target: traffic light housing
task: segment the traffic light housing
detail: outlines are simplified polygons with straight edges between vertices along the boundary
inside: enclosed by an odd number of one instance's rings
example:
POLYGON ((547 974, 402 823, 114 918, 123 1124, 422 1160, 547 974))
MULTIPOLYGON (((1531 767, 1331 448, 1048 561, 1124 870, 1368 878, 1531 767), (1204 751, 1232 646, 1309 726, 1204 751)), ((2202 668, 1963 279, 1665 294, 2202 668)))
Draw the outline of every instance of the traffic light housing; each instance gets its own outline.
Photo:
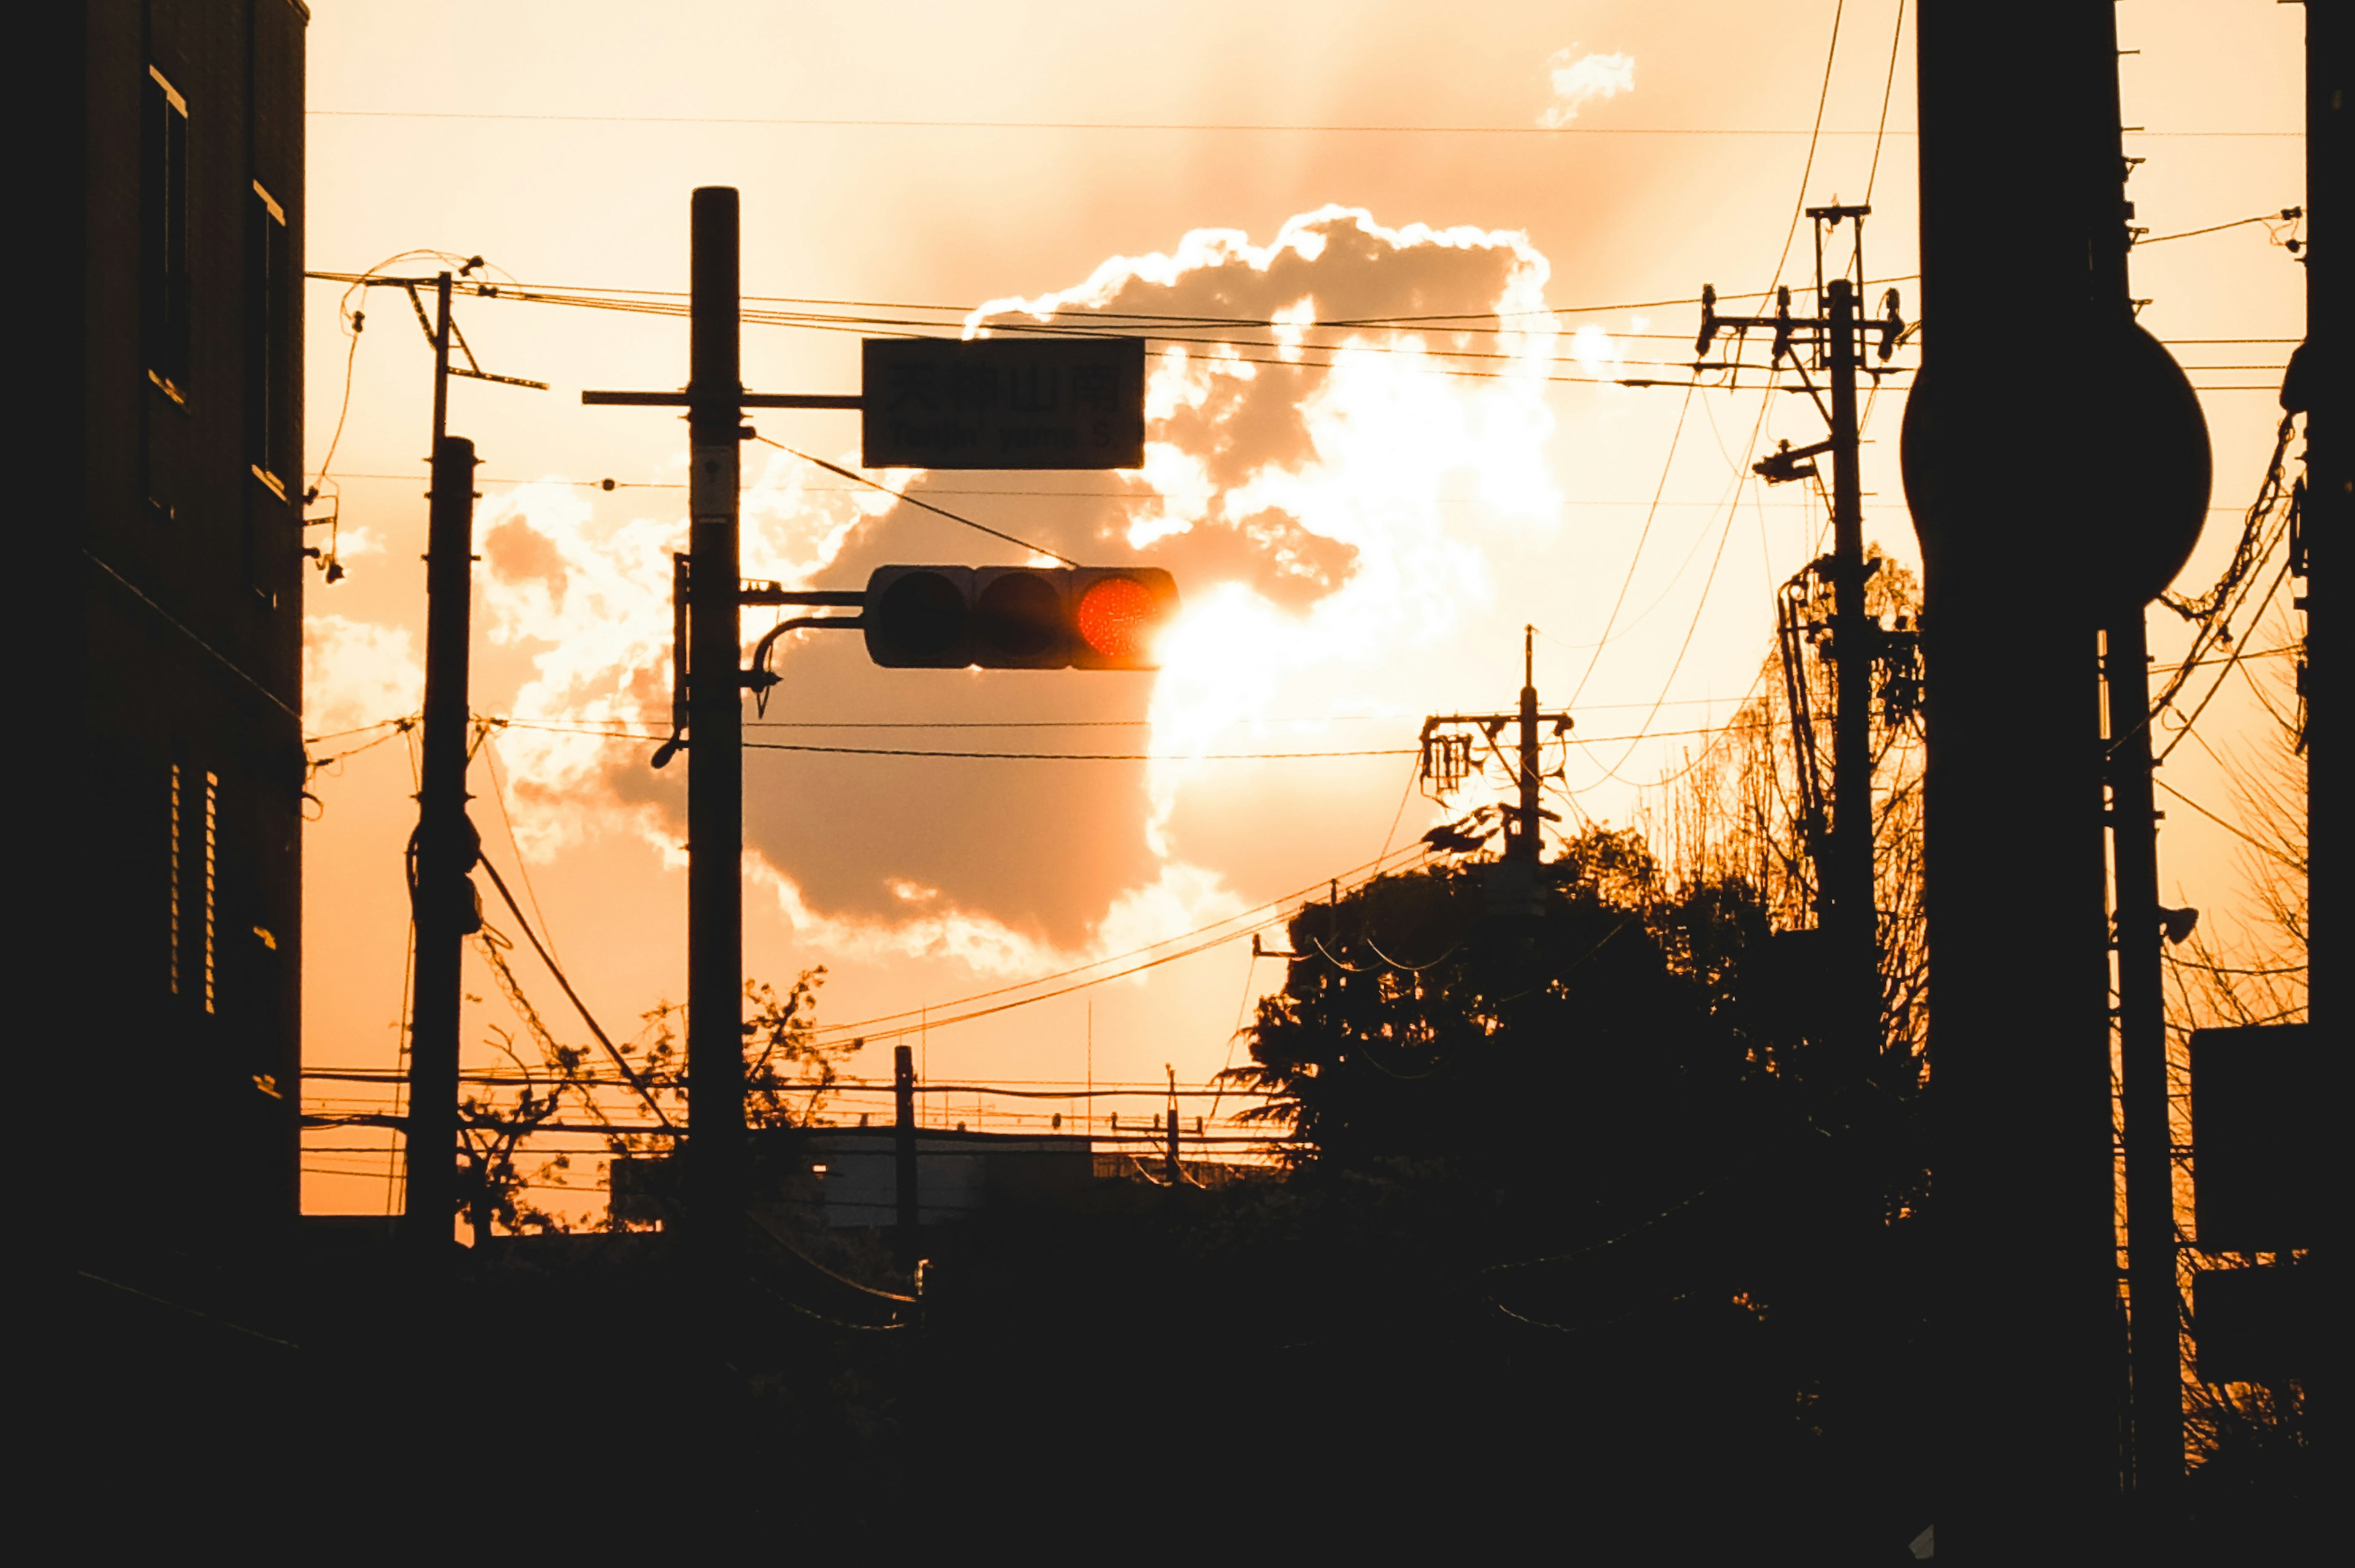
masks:
POLYGON ((1156 669, 1154 638, 1176 613, 1179 597, 1171 573, 1159 568, 892 566, 878 567, 868 581, 862 626, 871 662, 887 667, 1156 669))

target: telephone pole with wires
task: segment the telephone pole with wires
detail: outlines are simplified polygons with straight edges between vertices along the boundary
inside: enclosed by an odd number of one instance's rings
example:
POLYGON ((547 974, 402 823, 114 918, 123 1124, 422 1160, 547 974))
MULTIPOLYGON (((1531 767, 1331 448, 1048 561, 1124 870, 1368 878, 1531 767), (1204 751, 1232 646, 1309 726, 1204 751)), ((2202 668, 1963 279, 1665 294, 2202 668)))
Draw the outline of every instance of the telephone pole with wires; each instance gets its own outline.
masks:
POLYGON ((1545 773, 1541 768, 1541 727, 1550 723, 1554 739, 1569 734, 1574 723, 1568 711, 1541 712, 1534 683, 1533 655, 1534 626, 1524 626, 1524 682, 1516 711, 1506 713, 1432 715, 1425 719, 1420 734, 1419 778, 1440 799, 1456 791, 1472 773, 1486 772, 1483 746, 1515 783, 1516 805, 1482 808, 1462 822, 1433 829, 1424 840, 1444 850, 1466 851, 1476 848, 1496 831, 1481 825, 1492 811, 1501 817, 1505 832, 1502 858, 1507 865, 1533 869, 1542 859, 1541 823, 1561 818, 1539 804, 1545 773), (1516 731, 1515 755, 1508 759, 1497 740, 1508 727, 1516 731))
MULTIPOLYGON (((365 284, 402 288, 434 350, 434 377, 427 574, 428 616, 418 825, 406 850, 415 940, 409 1051, 401 1232, 405 1245, 421 1260, 441 1259, 449 1248, 457 1198, 457 1109, 464 940, 482 926, 469 874, 479 858, 479 838, 466 812, 470 718, 471 579, 475 457, 472 441, 447 434, 449 380, 456 376, 546 390, 546 384, 483 372, 452 317, 453 274, 445 269, 432 280, 437 308, 429 321, 416 278, 370 278, 365 284), (450 363, 453 341, 466 359, 464 367, 450 363)), ((483 264, 473 257, 463 272, 483 264)))
MULTIPOLYGON (((657 768, 688 748, 689 898, 687 1058, 690 1085, 686 1157, 689 1222, 715 1250, 730 1245, 746 1161, 742 950, 742 691, 767 688, 742 671, 741 612, 746 603, 856 605, 857 593, 799 593, 741 581, 741 443, 756 434, 742 420, 746 406, 857 411, 858 396, 747 393, 741 381, 741 211, 737 188, 704 186, 691 192, 689 383, 682 392, 583 391, 583 404, 686 408, 690 444, 690 552, 675 560, 675 733, 653 756, 657 768)), ((860 616, 791 620, 783 630, 812 625, 858 630, 860 616)))
MULTIPOLYGON (((1829 427, 1827 439, 1795 450, 1786 441, 1752 469, 1770 485, 1821 478, 1817 457, 1832 460, 1833 551, 1801 573, 1831 586, 1833 605, 1828 634, 1817 646, 1834 661, 1836 676, 1830 818, 1811 809, 1807 838, 1817 869, 1817 912, 1833 996, 1832 1029, 1849 1076, 1868 1080, 1877 1070, 1881 1048, 1880 947, 1876 902, 1870 714, 1877 667, 1898 656, 1906 634, 1886 632, 1868 612, 1859 456, 1859 375, 1881 377, 1905 326, 1896 289, 1884 293, 1880 317, 1864 317, 1859 310, 1864 277, 1862 227, 1870 207, 1833 205, 1806 208, 1816 243, 1815 313, 1795 317, 1790 286, 1779 287, 1774 315, 1729 316, 1716 313, 1714 286, 1705 286, 1696 355, 1706 356, 1721 332, 1773 331, 1773 366, 1788 361, 1829 427), (1844 275, 1825 280, 1824 239, 1844 223, 1852 226, 1852 250, 1844 275), (1880 364, 1869 363, 1863 345, 1877 336, 1880 364), (1808 377, 1810 364, 1826 378, 1823 390, 1808 377)), ((1812 735, 1804 743, 1800 773, 1812 783, 1812 735)))

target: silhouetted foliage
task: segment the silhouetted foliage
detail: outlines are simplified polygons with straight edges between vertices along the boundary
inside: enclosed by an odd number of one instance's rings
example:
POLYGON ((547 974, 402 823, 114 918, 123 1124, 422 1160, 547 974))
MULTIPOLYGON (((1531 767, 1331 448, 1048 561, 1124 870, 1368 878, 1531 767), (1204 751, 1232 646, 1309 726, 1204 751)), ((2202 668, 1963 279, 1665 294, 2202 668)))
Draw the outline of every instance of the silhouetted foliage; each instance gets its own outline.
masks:
MULTIPOLYGON (((527 1171, 517 1164, 524 1141, 569 1105, 591 1124, 611 1129, 604 1137, 609 1156, 668 1154, 670 1139, 622 1129, 656 1109, 684 1127, 688 1093, 683 1008, 665 1001, 643 1015, 639 1035, 617 1044, 626 1079, 593 1047, 566 1045, 557 1039, 517 985, 505 959, 506 938, 486 924, 475 944, 537 1048, 538 1061, 527 1060, 509 1031, 494 1028, 488 1043, 507 1059, 520 1080, 509 1097, 487 1087, 462 1098, 459 1209, 480 1241, 496 1232, 566 1232, 572 1224, 563 1214, 528 1200, 529 1190, 568 1188, 573 1156, 560 1153, 542 1157, 527 1171)), ((818 966, 804 971, 782 997, 770 983, 748 979, 743 991, 751 1007, 743 1025, 747 1125, 760 1129, 819 1125, 844 1063, 864 1047, 864 1039, 822 1042, 815 1029, 815 1001, 826 970, 818 966)), ((608 1212, 607 1228, 621 1226, 608 1212)))

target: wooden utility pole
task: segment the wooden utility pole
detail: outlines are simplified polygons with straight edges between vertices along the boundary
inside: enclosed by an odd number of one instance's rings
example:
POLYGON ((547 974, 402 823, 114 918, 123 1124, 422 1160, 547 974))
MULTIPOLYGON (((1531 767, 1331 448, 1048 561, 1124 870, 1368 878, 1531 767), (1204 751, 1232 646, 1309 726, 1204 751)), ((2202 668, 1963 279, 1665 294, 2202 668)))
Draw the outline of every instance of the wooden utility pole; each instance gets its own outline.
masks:
MULTIPOLYGON (((418 825, 406 851, 415 932, 404 1130, 403 1243, 428 1259, 443 1256, 450 1243, 456 1199, 456 1113, 464 940, 480 926, 469 875, 480 850, 465 808, 470 722, 471 581, 474 454, 471 441, 447 436, 449 382, 453 376, 546 390, 545 383, 483 372, 453 316, 453 275, 445 270, 432 279, 437 308, 430 319, 419 291, 425 279, 372 274, 360 286, 400 289, 407 294, 434 356, 427 572, 427 644, 418 825), (463 367, 451 362, 453 346, 466 359, 463 367)), ((484 262, 475 256, 456 275, 463 278, 484 262)))
POLYGON ((463 950, 465 937, 480 926, 469 879, 479 848, 466 811, 474 448, 469 440, 446 436, 452 276, 446 270, 436 278, 435 367, 427 572, 427 640, 418 824, 408 854, 415 947, 404 1148, 403 1243, 421 1259, 438 1259, 450 1246, 456 1198, 457 1104, 463 950))
MULTIPOLYGON (((1817 390, 1794 350, 1809 347, 1828 384, 1828 439, 1796 450, 1787 445, 1753 466, 1771 485, 1817 477, 1817 457, 1829 455, 1832 466, 1833 552, 1801 574, 1828 579, 1834 593, 1829 651, 1836 672, 1831 819, 1820 832, 1811 819, 1809 841, 1817 858, 1818 924, 1825 945, 1832 1044, 1846 1082, 1862 1083, 1876 1072, 1882 1045, 1871 724, 1875 670, 1890 646, 1889 636, 1865 607, 1867 571, 1861 517, 1858 379, 1867 370, 1859 337, 1879 336, 1881 359, 1888 359, 1902 325, 1892 293, 1882 318, 1864 319, 1859 296, 1863 276, 1862 227, 1870 207, 1831 205, 1804 210, 1814 229, 1817 261, 1816 310, 1805 317, 1792 315, 1790 287, 1780 288, 1773 315, 1728 316, 1716 313, 1714 288, 1706 289, 1697 352, 1707 353, 1720 332, 1773 331, 1774 365, 1788 357, 1812 395, 1817 390), (1844 223, 1853 225, 1854 241, 1846 274, 1827 281, 1823 274, 1823 236, 1844 223)), ((1801 757, 1810 799, 1814 792, 1812 761, 1801 757)))
MULTIPOLYGON (((1419 777, 1441 797, 1455 791, 1478 765, 1476 746, 1482 744, 1513 774, 1516 805, 1502 808, 1507 825, 1501 862, 1515 869, 1518 893, 1535 899, 1535 880, 1528 872, 1542 861, 1542 822, 1560 818, 1541 806, 1541 724, 1550 721, 1554 737, 1565 735, 1574 727, 1568 711, 1542 712, 1534 683, 1533 647, 1534 627, 1524 625, 1524 681, 1516 710, 1507 713, 1428 715, 1420 733, 1419 777), (1516 754, 1508 762, 1497 744, 1497 738, 1508 726, 1516 730, 1516 754), (1456 732, 1476 729, 1479 740, 1456 732)), ((1466 838, 1455 847, 1471 848, 1473 841, 1466 838)), ((1337 908, 1337 882, 1331 896, 1337 908)))
MULTIPOLYGON (((1836 685, 1833 809, 1823 891, 1831 934, 1841 1053, 1847 1072, 1869 1078, 1877 1073, 1882 1046, 1880 953, 1875 873, 1874 771, 1870 738, 1870 711, 1881 628, 1865 608, 1866 577, 1859 464, 1857 298, 1850 278, 1840 277, 1827 285, 1825 305, 1830 407, 1834 539, 1832 642, 1836 685)), ((1852 218, 1859 234, 1866 209, 1832 208, 1811 212, 1818 223, 1852 218)))
POLYGON ((474 451, 471 440, 443 436, 436 440, 432 466, 427 581, 429 603, 419 822, 409 852, 415 949, 405 1133, 404 1239, 423 1257, 439 1256, 451 1243, 454 1208, 462 960, 465 937, 480 927, 470 875, 480 848, 466 811, 471 572, 474 451))

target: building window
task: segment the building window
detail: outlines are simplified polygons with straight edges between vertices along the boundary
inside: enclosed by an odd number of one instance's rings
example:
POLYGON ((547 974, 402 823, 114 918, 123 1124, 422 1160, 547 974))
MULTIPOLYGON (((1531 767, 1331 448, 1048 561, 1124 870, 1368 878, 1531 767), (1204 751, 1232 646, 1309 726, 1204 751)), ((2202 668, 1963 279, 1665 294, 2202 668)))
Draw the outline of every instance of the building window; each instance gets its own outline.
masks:
POLYGON ((170 993, 176 997, 181 994, 182 868, 183 767, 175 762, 169 769, 168 871, 167 891, 168 935, 167 969, 170 993))
POLYGON ((190 347, 190 300, 187 246, 188 110, 186 99, 152 66, 144 93, 141 169, 142 339, 147 371, 153 381, 175 400, 186 400, 190 347))
POLYGON ((289 236, 284 210, 258 181, 252 184, 246 229, 245 347, 244 360, 247 453, 254 475, 283 501, 291 465, 285 432, 292 411, 287 405, 289 332, 289 236))
POLYGON ((216 961, 218 779, 213 773, 205 773, 202 858, 202 971, 204 1008, 208 1014, 217 1011, 217 967, 216 961))

